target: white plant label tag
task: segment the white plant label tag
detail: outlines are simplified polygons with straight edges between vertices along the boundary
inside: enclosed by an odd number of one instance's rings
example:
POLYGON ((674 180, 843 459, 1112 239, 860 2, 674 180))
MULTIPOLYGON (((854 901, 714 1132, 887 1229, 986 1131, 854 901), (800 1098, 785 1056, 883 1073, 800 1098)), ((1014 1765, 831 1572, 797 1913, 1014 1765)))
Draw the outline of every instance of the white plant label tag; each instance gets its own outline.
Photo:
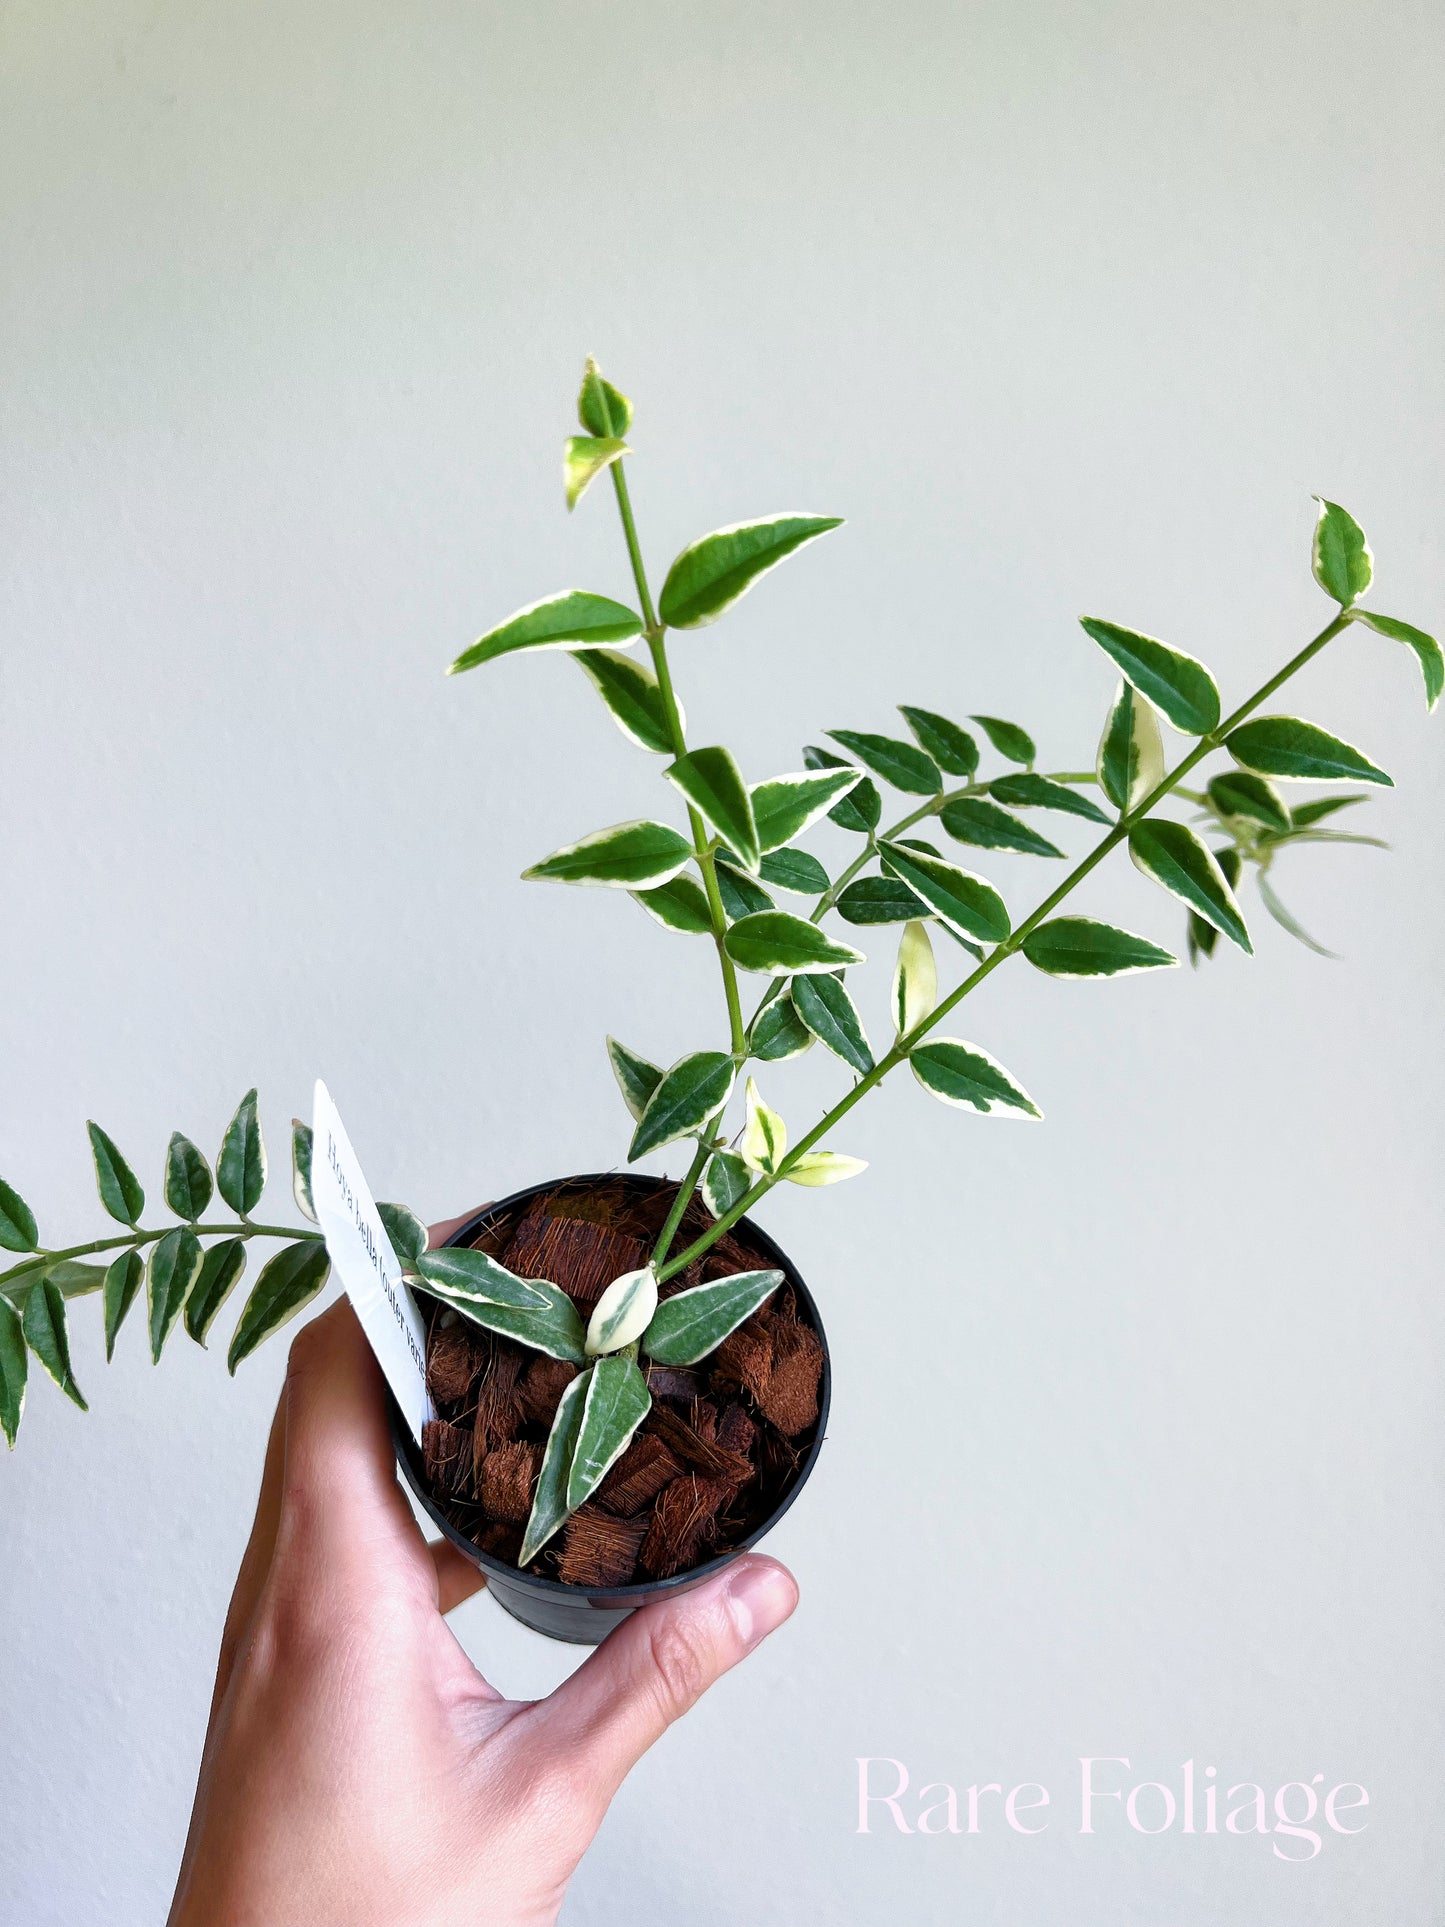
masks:
POLYGON ((374 1353, 418 1443, 425 1423, 435 1415, 425 1385, 425 1334, 421 1317, 350 1141, 324 1082, 315 1085, 311 1183, 312 1199, 330 1258, 374 1353))

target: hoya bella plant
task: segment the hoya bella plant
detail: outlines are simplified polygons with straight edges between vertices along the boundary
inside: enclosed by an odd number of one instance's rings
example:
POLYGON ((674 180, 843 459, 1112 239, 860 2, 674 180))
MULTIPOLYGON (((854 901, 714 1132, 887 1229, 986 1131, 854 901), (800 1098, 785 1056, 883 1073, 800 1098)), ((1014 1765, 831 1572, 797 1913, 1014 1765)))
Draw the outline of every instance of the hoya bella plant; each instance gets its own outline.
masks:
MULTIPOLYGON (((1336 638, 1361 625, 1415 652, 1432 711, 1445 684, 1445 655, 1423 629, 1361 607, 1374 567, 1362 529, 1341 506, 1319 501, 1312 573, 1335 607, 1322 629, 1227 715, 1212 673, 1195 656, 1114 622, 1085 617, 1081 627, 1121 673, 1091 769, 1037 770, 1034 739, 1014 722, 900 705, 908 736, 841 728, 803 753, 804 768, 751 782, 727 746, 689 747, 669 656, 669 636, 717 622, 771 569, 839 526, 840 518, 791 512, 727 526, 692 543, 673 560, 654 603, 625 476, 633 404, 588 361, 579 398, 580 433, 565 442, 564 483, 569 510, 606 474, 619 512, 636 601, 573 590, 541 599, 485 633, 450 666, 456 674, 520 651, 568 651, 628 741, 662 761, 666 812, 588 833, 533 865, 526 877, 621 889, 669 930, 713 944, 724 1006, 715 1040, 664 1067, 612 1038, 607 1052, 633 1123, 628 1161, 681 1141, 694 1148, 646 1263, 607 1284, 585 1324, 573 1297, 551 1280, 519 1276, 481 1248, 428 1249, 425 1228, 404 1206, 379 1207, 410 1283, 470 1323, 571 1369, 551 1422, 516 1563, 526 1568, 603 1483, 652 1409, 648 1368, 690 1368, 708 1359, 779 1290, 780 1269, 737 1270, 670 1291, 778 1182, 827 1187, 865 1169, 832 1142, 847 1113, 905 1064, 929 1096, 980 1115, 1041 1116, 1032 1096, 981 1044, 941 1032, 944 1021, 993 972, 1018 955, 1048 978, 1106 978, 1175 966, 1180 959, 1153 939, 1064 908, 1077 887, 1118 849, 1186 909, 1190 961, 1212 957, 1221 936, 1248 956, 1253 946, 1236 891, 1249 867, 1266 910, 1294 937, 1320 951, 1279 899, 1272 877, 1279 852, 1297 843, 1377 843, 1329 821, 1367 796, 1354 790, 1290 804, 1280 783, 1391 785, 1368 755, 1316 724, 1263 706, 1336 638), (993 883, 918 833, 926 825, 966 848, 1069 862, 1038 820, 1083 825, 1095 839, 1030 911, 1016 918, 993 883), (748 1070, 798 1056, 820 1041, 849 1080, 834 1103, 794 1140, 748 1070), (851 985, 866 959, 850 933, 895 925, 886 1048, 875 1051, 851 985), (826 819, 852 840, 832 869, 799 842, 826 819), (705 1229, 674 1249, 701 1193, 705 1229), (957 981, 943 983, 933 939, 944 938, 957 981), (887 827, 880 783, 907 800, 887 827), (1160 719, 1185 741, 1170 764, 1160 719), (765 984, 748 1011, 744 983, 765 984), (1001 767, 982 774, 984 744, 1001 767)), ((41 1246, 33 1212, 0 1182, 0 1245, 22 1256, 0 1279, 0 1423, 14 1445, 31 1352, 78 1405, 65 1322, 68 1298, 101 1294, 107 1353, 144 1282, 153 1357, 180 1321, 202 1343, 258 1238, 282 1240, 247 1299, 229 1348, 230 1370, 320 1291, 329 1267, 319 1231, 254 1222, 267 1171, 253 1091, 224 1134, 214 1184, 236 1221, 206 1222, 214 1182, 203 1153, 180 1133, 169 1142, 163 1190, 177 1226, 142 1227, 143 1187, 105 1131, 89 1126, 100 1199, 121 1233, 59 1250, 41 1246)), ((310 1218, 310 1131, 293 1124, 293 1194, 310 1218)))

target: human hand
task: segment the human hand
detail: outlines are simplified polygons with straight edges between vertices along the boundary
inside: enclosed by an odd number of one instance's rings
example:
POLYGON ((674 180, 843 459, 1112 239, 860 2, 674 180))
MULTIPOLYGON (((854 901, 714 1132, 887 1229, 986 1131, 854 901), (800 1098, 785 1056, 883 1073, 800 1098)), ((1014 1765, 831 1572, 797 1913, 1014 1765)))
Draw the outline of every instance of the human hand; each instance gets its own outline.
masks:
POLYGON ((191 1826, 169 1927, 514 1927, 554 1921, 571 1876, 627 1771, 700 1694, 791 1613, 798 1597, 792 1577, 775 1560, 747 1554, 697 1590, 634 1613, 545 1701, 504 1700, 474 1668, 441 1616, 480 1588, 483 1576, 450 1545, 427 1545, 398 1486, 383 1413, 381 1376, 353 1313, 343 1300, 297 1336, 269 1442, 257 1515, 226 1622, 191 1826))

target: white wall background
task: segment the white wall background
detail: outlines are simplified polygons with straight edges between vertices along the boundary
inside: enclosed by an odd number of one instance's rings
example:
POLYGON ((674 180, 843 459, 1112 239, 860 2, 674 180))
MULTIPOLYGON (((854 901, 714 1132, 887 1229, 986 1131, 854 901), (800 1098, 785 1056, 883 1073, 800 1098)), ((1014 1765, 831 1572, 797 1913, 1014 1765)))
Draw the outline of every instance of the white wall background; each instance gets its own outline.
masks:
MULTIPOLYGON (((1235 700, 1325 620, 1306 562, 1314 489, 1350 504, 1377 546, 1380 608, 1440 620, 1442 23, 1426 0, 1190 4, 534 4, 9 0, 0 12, 5 512, 0 663, 0 1164, 59 1240, 98 1232, 82 1120, 102 1119, 154 1186, 170 1129, 213 1145, 241 1090, 258 1081, 274 1148, 323 1072, 379 1188, 438 1216, 530 1180, 617 1160, 625 1124, 600 1049, 606 1028, 665 1060, 717 1031, 709 960, 617 900, 519 886, 522 865, 580 831, 657 806, 656 766, 624 744, 565 660, 519 661, 449 684, 441 667, 482 626, 554 587, 628 585, 606 495, 565 518, 557 455, 588 348, 638 400, 634 492, 654 565, 706 527, 787 505, 843 512, 850 526, 674 654, 697 740, 731 740, 762 776, 828 725, 887 728, 895 701, 1019 716, 1054 767, 1087 760, 1113 677, 1073 623, 1082 608, 1150 629, 1206 656, 1235 700)), ((1400 783, 1372 812, 1395 852, 1302 852, 1282 876, 1299 914, 1347 957, 1316 960, 1259 918, 1258 960, 1088 989, 1003 971, 966 1017, 1047 1108, 1040 1130, 995 1128, 889 1087, 845 1133, 868 1178, 768 1210, 825 1303, 839 1374, 829 1452, 775 1544, 801 1576, 800 1615, 637 1772, 581 1872, 567 1918, 582 1923, 1239 1923, 1328 1927, 1430 1918, 1437 1892, 1441 1658, 1439 823, 1442 743, 1406 654, 1360 635, 1310 671, 1297 706, 1377 752, 1400 783), (1362 1780, 1370 1831, 1289 1867, 1262 1840, 1072 1831, 1078 1754, 1129 1754, 1138 1778, 1174 1777, 1187 1756, 1231 1781, 1362 1780), (1044 1780, 1061 1806, 1040 1838, 856 1836, 853 1756, 899 1755, 919 1780, 1044 1780)), ((74 1317, 87 1420, 41 1383, 0 1482, 0 1890, 16 1927, 161 1918, 185 1826, 219 1624, 246 1528, 284 1346, 235 1381, 181 1337, 153 1371, 136 1325, 106 1370, 93 1303, 74 1317)), ((543 1691, 574 1662, 477 1602, 458 1617, 467 1648, 511 1691, 543 1691)), ((1081 906, 1176 940, 1180 918, 1117 860, 1081 906)), ((792 1115, 839 1082, 815 1056, 767 1080, 792 1115)), ((1017 909, 1044 871, 998 866, 1017 909)))

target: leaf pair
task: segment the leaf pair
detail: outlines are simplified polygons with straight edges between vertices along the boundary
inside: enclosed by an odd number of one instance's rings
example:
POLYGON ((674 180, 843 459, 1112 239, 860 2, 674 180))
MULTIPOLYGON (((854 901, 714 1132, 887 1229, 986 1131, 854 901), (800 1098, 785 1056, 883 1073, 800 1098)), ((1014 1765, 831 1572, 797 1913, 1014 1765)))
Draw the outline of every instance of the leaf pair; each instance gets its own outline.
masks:
POLYGON ((787 1161, 788 1134, 782 1117, 762 1100, 755 1081, 750 1077, 747 1084, 747 1109, 745 1126, 738 1147, 744 1165, 759 1176, 778 1177, 804 1187, 822 1187, 851 1178, 866 1169, 866 1161, 827 1151, 808 1151, 787 1161))

